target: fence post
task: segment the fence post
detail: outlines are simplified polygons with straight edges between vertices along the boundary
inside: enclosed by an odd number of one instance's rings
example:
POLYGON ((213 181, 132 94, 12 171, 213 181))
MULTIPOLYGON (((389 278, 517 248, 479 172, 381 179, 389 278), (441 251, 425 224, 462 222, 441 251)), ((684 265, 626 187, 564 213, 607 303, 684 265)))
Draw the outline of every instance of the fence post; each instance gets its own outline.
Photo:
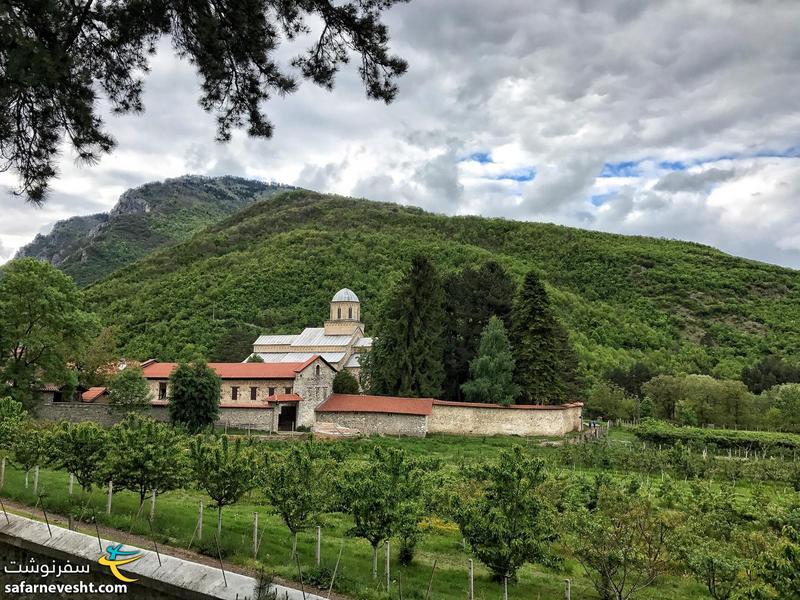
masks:
POLYGON ((503 600, 508 600, 508 576, 504 576, 503 585, 503 600))
POLYGON ((386 586, 387 594, 389 593, 390 587, 390 540, 387 538, 385 548, 385 566, 386 586))
POLYGON ((321 562, 321 526, 317 526, 316 531, 316 538, 315 557, 316 565, 319 569, 321 562))
POLYGON ((197 527, 198 531, 198 541, 202 541, 203 518, 203 502, 202 499, 199 503, 198 523, 197 527))
POLYGON ((150 518, 151 522, 154 518, 156 501, 156 491, 154 488, 152 491, 151 501, 150 518))
POLYGON ((468 570, 469 576, 469 593, 468 600, 474 600, 474 567, 473 560, 470 558, 468 562, 469 566, 468 570))
POLYGON ((567 600, 571 600, 571 580, 569 579, 565 579, 565 599, 567 600))
POLYGON ((258 546, 258 513, 254 511, 253 532, 253 548, 254 558, 257 558, 258 546))
POLYGON ((39 465, 36 465, 34 469, 34 475, 33 492, 36 496, 38 493, 39 470, 39 465))
POLYGON ((0 488, 1 490, 4 486, 5 471, 6 465, 6 459, 4 456, 0 462, 0 488))
POLYGON ((113 487, 113 481, 109 480, 108 486, 108 490, 106 510, 106 514, 109 515, 111 514, 112 503, 113 487))
POLYGON ((70 472, 69 476, 68 493, 69 496, 72 496, 73 494, 74 478, 74 474, 70 472))

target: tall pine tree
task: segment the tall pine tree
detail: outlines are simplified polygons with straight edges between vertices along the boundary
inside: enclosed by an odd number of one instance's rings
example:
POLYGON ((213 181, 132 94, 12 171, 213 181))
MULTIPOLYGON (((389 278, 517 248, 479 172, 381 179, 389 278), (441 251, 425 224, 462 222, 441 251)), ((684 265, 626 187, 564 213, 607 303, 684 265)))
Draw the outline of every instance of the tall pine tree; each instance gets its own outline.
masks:
POLYGON ((449 275, 445 281, 446 298, 445 307, 446 318, 444 363, 445 379, 443 394, 445 399, 456 401, 464 400, 462 386, 470 377, 469 364, 476 356, 482 332, 492 316, 498 316, 504 323, 507 330, 510 326, 510 319, 512 304, 516 291, 516 285, 502 266, 490 260, 477 269, 467 267, 460 272, 449 275))
POLYGON ((518 392, 518 387, 513 381, 515 365, 514 359, 503 322, 497 316, 492 316, 484 330, 481 336, 478 355, 470 364, 471 380, 461 386, 467 401, 472 402, 497 403, 507 405, 512 404, 518 392))
POLYGON ((432 263, 427 258, 419 256, 413 259, 410 270, 396 285, 391 296, 384 304, 378 319, 374 347, 365 359, 366 386, 372 393, 418 397, 437 397, 441 394, 444 377, 443 361, 444 295, 442 283, 432 263))
POLYGON ((530 404, 556 404, 574 400, 577 389, 577 358, 569 343, 567 332, 554 316, 546 290, 536 272, 529 272, 526 276, 512 313, 512 340, 516 358, 515 381, 520 386, 519 403, 530 404))

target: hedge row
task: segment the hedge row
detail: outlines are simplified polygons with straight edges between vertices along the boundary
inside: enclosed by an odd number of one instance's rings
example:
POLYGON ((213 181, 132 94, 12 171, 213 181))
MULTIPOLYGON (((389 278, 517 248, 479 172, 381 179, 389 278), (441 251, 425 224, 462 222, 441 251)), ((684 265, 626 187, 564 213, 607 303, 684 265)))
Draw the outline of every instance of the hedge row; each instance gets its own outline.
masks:
POLYGON ((782 448, 795 450, 800 448, 800 435, 787 433, 720 429, 712 429, 696 427, 678 427, 662 421, 648 420, 633 428, 635 435, 642 441, 653 443, 672 445, 679 441, 693 445, 714 446, 721 448, 744 448, 765 450, 782 448))

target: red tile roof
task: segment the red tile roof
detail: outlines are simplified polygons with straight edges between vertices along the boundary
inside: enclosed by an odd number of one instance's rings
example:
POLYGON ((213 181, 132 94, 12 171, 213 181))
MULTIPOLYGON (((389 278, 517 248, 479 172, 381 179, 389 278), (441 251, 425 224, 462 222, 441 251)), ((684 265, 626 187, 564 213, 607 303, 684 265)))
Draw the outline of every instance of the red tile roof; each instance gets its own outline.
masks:
POLYGON ((426 416, 431 414, 434 400, 430 398, 414 398, 342 394, 333 394, 315 410, 319 412, 360 412, 415 415, 426 416))
POLYGON ((462 407, 487 408, 508 409, 533 410, 559 410, 577 407, 582 407, 584 403, 577 402, 559 405, 532 405, 516 404, 508 406, 504 406, 499 404, 483 403, 475 403, 451 401, 434 400, 432 405, 462 407))
MULTIPOLYGON (((294 379, 297 373, 301 371, 308 365, 309 361, 305 363, 208 363, 209 367, 215 371, 217 375, 224 379, 294 379)), ((169 363, 153 362, 143 367, 144 376, 149 379, 167 379, 176 367, 178 363, 169 363)))
POLYGON ((103 395, 106 391, 106 387, 91 387, 86 391, 82 393, 81 398, 82 402, 92 402, 96 399, 103 395))
POLYGON ((266 398, 266 402, 297 402, 301 401, 301 397, 295 393, 290 394, 274 394, 266 398))

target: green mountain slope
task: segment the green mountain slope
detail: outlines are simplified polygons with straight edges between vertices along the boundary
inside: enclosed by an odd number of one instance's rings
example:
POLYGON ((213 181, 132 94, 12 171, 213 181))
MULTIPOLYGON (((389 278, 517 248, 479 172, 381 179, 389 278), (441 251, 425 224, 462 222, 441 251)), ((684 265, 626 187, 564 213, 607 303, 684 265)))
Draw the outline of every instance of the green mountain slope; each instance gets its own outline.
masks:
POLYGON ((340 287, 348 286, 360 296, 368 332, 378 303, 415 253, 428 253, 444 271, 495 259, 520 280, 527 269, 540 269, 588 375, 642 359, 661 369, 733 376, 768 350, 791 357, 800 343, 800 272, 738 258, 699 244, 640 237, 628 237, 552 225, 473 217, 446 217, 413 208, 295 190, 259 202, 204 230, 182 244, 155 253, 87 289, 89 300, 108 322, 121 326, 126 353, 137 358, 172 359, 189 343, 211 350, 230 332, 245 329, 244 335, 262 332, 289 332, 324 321, 330 297, 340 287))
POLYGON ((187 239, 194 233, 234 213, 260 199, 292 187, 233 177, 212 178, 197 176, 185 176, 160 182, 150 183, 127 191, 120 198, 116 206, 108 213, 73 218, 57 223, 49 234, 37 236, 31 243, 20 250, 16 256, 31 256, 50 262, 74 278, 79 285, 86 285, 102 278, 120 267, 140 259, 154 250, 187 239))

